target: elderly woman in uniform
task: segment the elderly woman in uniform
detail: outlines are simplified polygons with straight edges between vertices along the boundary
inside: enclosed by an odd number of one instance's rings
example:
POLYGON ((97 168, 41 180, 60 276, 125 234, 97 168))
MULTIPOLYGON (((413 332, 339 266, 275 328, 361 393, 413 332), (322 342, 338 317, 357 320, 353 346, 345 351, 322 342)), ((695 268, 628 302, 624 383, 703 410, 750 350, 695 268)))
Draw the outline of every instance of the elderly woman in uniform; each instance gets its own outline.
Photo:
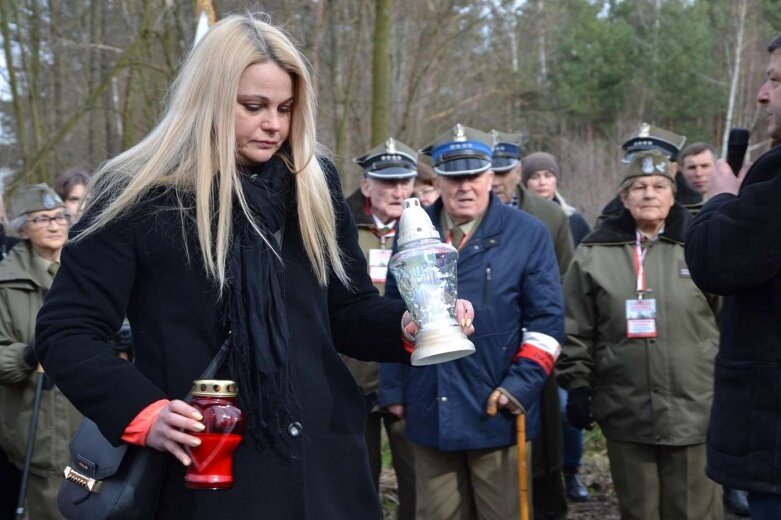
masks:
POLYGON ((626 209, 607 220, 581 243, 565 279, 566 343, 557 365, 559 384, 568 391, 567 415, 573 427, 589 429, 594 418, 605 434, 612 475, 623 520, 702 520, 723 518, 719 487, 705 476, 705 442, 713 385, 713 363, 718 346, 717 299, 701 292, 692 282, 684 261, 683 238, 690 214, 674 200, 675 180, 669 160, 656 150, 638 153, 627 166, 619 194, 626 209))
MULTIPOLYGON (((60 260, 60 253, 68 238, 68 230, 71 219, 61 198, 45 184, 20 187, 11 204, 11 227, 23 240, 9 251, 7 258, 0 265, 0 443, 9 456, 11 462, 21 469, 25 460, 33 398, 36 385, 36 370, 39 364, 32 347, 36 315, 51 285, 60 260)), ((42 396, 26 502, 29 518, 44 520, 62 518, 57 509, 56 496, 63 468, 69 463, 67 444, 82 418, 60 391, 47 386, 42 396)))

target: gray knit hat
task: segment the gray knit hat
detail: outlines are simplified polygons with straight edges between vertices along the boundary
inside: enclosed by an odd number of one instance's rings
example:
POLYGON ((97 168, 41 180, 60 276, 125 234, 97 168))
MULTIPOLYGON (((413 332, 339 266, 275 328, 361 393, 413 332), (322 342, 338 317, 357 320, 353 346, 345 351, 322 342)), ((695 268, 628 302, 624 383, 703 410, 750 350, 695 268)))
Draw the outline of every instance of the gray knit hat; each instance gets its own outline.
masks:
POLYGON ((525 187, 529 179, 532 174, 538 171, 547 170, 551 172, 557 177, 559 177, 560 172, 558 163, 555 157, 549 153, 541 152, 536 152, 526 156, 522 160, 522 182, 525 187))

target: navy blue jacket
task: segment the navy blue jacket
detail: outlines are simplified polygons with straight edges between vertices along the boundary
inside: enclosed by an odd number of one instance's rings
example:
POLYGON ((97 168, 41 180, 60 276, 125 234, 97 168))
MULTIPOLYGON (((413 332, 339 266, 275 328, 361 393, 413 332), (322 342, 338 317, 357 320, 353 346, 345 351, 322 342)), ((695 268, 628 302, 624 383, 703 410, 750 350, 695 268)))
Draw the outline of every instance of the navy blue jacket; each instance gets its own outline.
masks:
POLYGON ((579 213, 576 212, 568 217, 571 232, 575 243, 576 248, 582 241, 592 230, 591 228, 583 216, 579 213))
POLYGON ((738 195, 722 194, 711 199, 696 217, 687 233, 685 250, 687 263, 693 279, 702 290, 725 296, 721 318, 721 340, 715 367, 714 398, 707 441, 708 462, 707 475, 725 486, 757 492, 781 494, 781 211, 781 146, 776 146, 757 160, 748 173, 738 195))
MULTIPOLYGON (((524 329, 549 335, 561 343, 564 331, 563 299, 558 267, 550 235, 544 224, 527 213, 504 205, 491 193, 490 205, 480 225, 460 251, 458 262, 458 297, 471 301, 475 309, 475 334, 469 338, 477 347, 474 354, 455 361, 421 367, 406 367, 396 364, 381 364, 381 405, 404 403, 408 436, 413 442, 443 450, 483 449, 510 445, 516 442, 515 418, 505 410, 490 418, 485 411, 487 400, 491 392, 500 386, 509 391, 527 410, 527 438, 532 439, 539 431, 539 395, 547 375, 541 365, 524 358, 511 362, 521 344, 524 329)), ((426 210, 438 229, 443 206, 440 200, 426 210)), ((400 297, 395 280, 390 274, 386 286, 386 296, 400 297)))

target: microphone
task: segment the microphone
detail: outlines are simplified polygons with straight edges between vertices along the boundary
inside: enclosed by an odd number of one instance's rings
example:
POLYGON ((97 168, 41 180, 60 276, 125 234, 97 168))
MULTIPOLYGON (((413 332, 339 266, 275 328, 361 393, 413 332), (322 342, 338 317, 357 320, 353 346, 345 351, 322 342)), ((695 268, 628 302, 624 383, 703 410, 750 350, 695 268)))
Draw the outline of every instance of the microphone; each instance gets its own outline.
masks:
POLYGON ((727 146, 727 155, 726 160, 735 175, 737 176, 743 164, 749 141, 749 131, 744 128, 732 128, 729 134, 727 146))

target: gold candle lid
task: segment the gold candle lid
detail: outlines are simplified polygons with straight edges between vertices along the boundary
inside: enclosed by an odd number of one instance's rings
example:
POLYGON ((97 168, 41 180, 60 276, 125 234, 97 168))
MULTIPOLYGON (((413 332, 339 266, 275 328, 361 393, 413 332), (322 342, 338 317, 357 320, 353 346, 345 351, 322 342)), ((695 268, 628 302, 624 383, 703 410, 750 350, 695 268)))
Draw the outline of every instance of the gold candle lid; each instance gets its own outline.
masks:
POLYGON ((222 380, 202 379, 202 380, 193 380, 192 394, 193 396, 204 397, 233 397, 237 396, 238 390, 236 382, 231 380, 222 380))

